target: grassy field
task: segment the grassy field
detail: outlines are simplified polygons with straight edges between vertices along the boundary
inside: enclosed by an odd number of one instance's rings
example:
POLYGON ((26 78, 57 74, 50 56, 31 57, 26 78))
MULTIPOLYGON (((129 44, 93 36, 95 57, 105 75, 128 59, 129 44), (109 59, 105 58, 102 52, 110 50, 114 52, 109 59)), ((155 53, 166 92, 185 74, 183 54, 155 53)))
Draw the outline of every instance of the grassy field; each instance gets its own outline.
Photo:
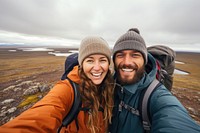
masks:
POLYGON ((55 80, 59 80, 60 77, 56 77, 56 73, 55 76, 51 77, 46 76, 46 80, 45 77, 45 72, 48 76, 48 73, 54 73, 58 72, 59 75, 60 76, 64 69, 64 62, 66 57, 58 57, 51 55, 50 55, 46 52, 29 52, 31 51, 25 52, 21 51, 13 52, 8 52, 7 49, 1 49, 0 54, 0 78, 1 88, 2 90, 2 85, 3 83, 7 83, 11 81, 14 81, 27 78, 42 78, 38 76, 42 74, 44 79, 42 80, 45 80, 51 83, 55 80))
POLYGON ((199 90, 200 92, 200 63, 199 56, 200 58, 200 53, 177 53, 177 55, 176 60, 179 61, 186 63, 184 64, 176 64, 176 68, 179 69, 183 70, 190 73, 188 74, 190 75, 174 75, 174 87, 177 88, 185 88, 199 90))
MULTIPOLYGON (((64 65, 65 57, 55 57, 57 56, 50 55, 46 52, 25 52, 21 51, 13 52, 8 52, 8 49, 0 49, 0 83, 8 82, 9 81, 18 80, 24 78, 37 76, 41 74, 48 73, 54 73, 55 71, 59 71, 59 74, 62 74, 64 67, 64 65)), ((189 75, 174 75, 174 87, 179 87, 184 88, 195 89, 199 90, 200 88, 200 62, 197 57, 200 57, 200 53, 177 53, 176 61, 180 61, 186 63, 184 64, 176 64, 176 68, 179 69, 186 71, 190 73, 189 75)), ((67 51, 67 49, 58 49, 59 51, 62 50, 67 51)), ((54 78, 52 79, 56 79, 58 78, 54 78)))

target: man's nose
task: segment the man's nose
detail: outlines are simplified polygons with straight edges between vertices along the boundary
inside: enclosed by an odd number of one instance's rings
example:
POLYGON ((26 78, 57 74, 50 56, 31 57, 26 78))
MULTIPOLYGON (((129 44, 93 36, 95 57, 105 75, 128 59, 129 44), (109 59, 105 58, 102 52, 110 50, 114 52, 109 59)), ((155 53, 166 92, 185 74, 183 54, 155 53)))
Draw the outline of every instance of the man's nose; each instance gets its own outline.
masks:
POLYGON ((124 64, 128 65, 129 64, 131 63, 131 59, 129 55, 126 55, 124 59, 124 64))

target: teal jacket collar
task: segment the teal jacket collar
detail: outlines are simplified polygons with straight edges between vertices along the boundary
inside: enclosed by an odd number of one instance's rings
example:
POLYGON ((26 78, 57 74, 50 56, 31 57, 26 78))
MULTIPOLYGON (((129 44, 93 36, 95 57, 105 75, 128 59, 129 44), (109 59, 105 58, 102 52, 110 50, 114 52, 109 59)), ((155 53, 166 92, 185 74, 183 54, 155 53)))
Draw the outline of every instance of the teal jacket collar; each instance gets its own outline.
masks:
POLYGON ((147 88, 147 87, 154 79, 155 77, 156 79, 156 74, 157 70, 156 66, 156 62, 154 58, 151 54, 148 54, 148 64, 150 64, 150 71, 147 73, 146 71, 142 79, 138 82, 134 84, 128 85, 123 86, 124 90, 125 93, 130 94, 135 94, 136 91, 139 90, 146 88, 147 88))

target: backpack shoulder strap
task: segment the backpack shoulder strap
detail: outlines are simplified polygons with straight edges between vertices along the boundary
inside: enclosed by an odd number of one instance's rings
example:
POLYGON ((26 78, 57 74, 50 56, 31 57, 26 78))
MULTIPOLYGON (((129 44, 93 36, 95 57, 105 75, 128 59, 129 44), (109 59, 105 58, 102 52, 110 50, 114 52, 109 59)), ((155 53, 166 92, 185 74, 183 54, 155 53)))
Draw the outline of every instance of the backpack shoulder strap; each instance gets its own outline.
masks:
POLYGON ((143 95, 143 97, 140 104, 141 108, 141 115, 143 127, 146 132, 150 131, 150 127, 151 125, 148 114, 148 101, 152 93, 157 87, 156 87, 159 83, 159 81, 155 78, 153 81, 146 90, 143 95))
POLYGON ((72 86, 72 87, 74 91, 74 99, 73 104, 69 112, 64 118, 62 122, 62 125, 59 127, 57 132, 61 132, 60 131, 63 126, 68 126, 77 116, 80 110, 78 109, 80 109, 82 104, 81 100, 81 96, 78 88, 79 87, 78 84, 77 84, 71 80, 72 79, 67 78, 72 86))

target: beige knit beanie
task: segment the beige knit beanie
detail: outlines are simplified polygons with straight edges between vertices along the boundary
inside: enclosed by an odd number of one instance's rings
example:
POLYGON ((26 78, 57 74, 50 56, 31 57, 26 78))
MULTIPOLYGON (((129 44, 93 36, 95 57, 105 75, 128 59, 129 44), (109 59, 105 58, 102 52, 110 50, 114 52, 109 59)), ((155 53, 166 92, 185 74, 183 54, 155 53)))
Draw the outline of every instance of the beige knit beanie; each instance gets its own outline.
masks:
POLYGON ((110 64, 111 56, 111 51, 108 44, 103 38, 96 36, 89 36, 85 38, 81 41, 81 43, 79 49, 79 54, 78 59, 79 65, 82 65, 83 60, 90 55, 95 54, 101 54, 105 55, 108 59, 108 60, 110 64))

